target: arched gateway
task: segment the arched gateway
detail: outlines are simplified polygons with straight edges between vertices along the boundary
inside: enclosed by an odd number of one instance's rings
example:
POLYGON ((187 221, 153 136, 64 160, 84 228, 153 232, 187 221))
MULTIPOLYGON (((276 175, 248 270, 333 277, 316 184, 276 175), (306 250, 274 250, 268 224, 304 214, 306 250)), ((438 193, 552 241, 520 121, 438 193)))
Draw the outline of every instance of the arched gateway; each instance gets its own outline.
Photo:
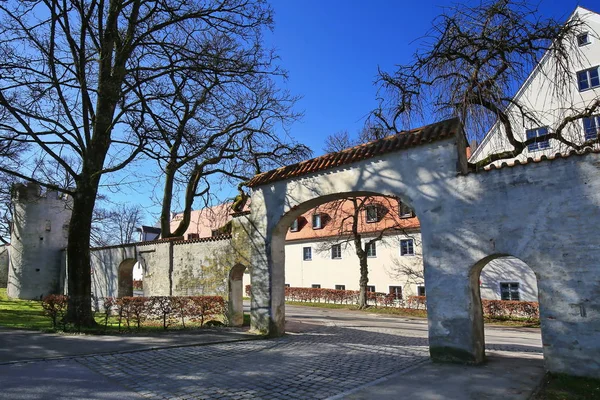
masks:
POLYGON ((255 229, 251 233, 252 247, 252 327, 275 337, 284 333, 285 311, 284 297, 285 233, 294 218, 318 205, 347 195, 376 194, 398 197, 414 209, 421 223, 425 277, 427 287, 430 355, 436 361, 479 363, 484 360, 484 337, 477 274, 473 272, 482 260, 498 254, 509 254, 519 258, 532 267, 538 279, 542 333, 546 368, 551 371, 596 377, 600 372, 600 348, 597 344, 600 327, 600 247, 597 240, 600 235, 600 155, 591 152, 583 155, 557 156, 555 160, 530 161, 522 165, 506 165, 499 169, 475 173, 470 170, 466 157, 466 141, 459 120, 453 119, 258 175, 249 182, 252 192, 251 222, 255 229))

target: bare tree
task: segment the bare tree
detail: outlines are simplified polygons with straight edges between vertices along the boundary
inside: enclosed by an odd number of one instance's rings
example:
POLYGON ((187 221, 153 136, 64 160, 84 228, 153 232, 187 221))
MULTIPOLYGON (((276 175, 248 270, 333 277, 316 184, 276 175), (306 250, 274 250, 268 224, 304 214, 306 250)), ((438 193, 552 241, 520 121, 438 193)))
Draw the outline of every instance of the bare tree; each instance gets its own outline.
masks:
POLYGON ((145 152, 158 163, 164 178, 162 194, 161 225, 162 238, 182 236, 188 227, 193 203, 199 196, 207 206, 211 195, 211 184, 226 182, 241 189, 241 183, 264 170, 298 161, 311 155, 307 147, 295 143, 287 137, 276 133, 278 127, 283 128, 300 116, 292 110, 296 99, 287 93, 276 88, 272 78, 284 78, 286 73, 274 64, 275 56, 263 48, 260 32, 255 32, 253 37, 235 38, 217 33, 205 35, 203 41, 191 46, 198 46, 202 58, 191 60, 192 71, 169 71, 167 80, 154 85, 152 98, 144 98, 142 105, 149 118, 145 127, 152 146, 145 152), (182 217, 175 228, 171 231, 170 218, 174 203, 181 192, 183 198, 182 217))
POLYGON ((355 137, 351 137, 347 131, 339 131, 326 137, 323 149, 326 153, 338 152, 357 145, 384 138, 390 134, 384 127, 379 124, 375 124, 371 121, 367 121, 364 126, 355 137))
POLYGON ((90 235, 94 208, 100 181, 107 174, 122 170, 144 150, 147 141, 145 128, 148 117, 143 100, 153 97, 154 82, 164 81, 172 70, 193 72, 195 65, 191 60, 202 59, 201 48, 194 45, 202 42, 206 34, 217 31, 225 37, 251 37, 272 23, 272 10, 260 0, 160 0, 14 1, 0 2, 0 116, 0 146, 30 145, 28 161, 18 165, 0 164, 0 171, 72 195, 73 209, 67 250, 69 303, 68 318, 82 326, 96 325, 91 312, 90 235), (74 188, 67 189, 35 177, 36 160, 54 160, 74 180, 74 188), (74 165, 66 161, 66 156, 79 160, 74 165))
POLYGON ((12 223, 13 219, 12 214, 12 193, 11 188, 15 181, 15 180, 12 176, 0 173, 0 244, 6 244, 10 243, 10 237, 12 229, 12 223))
POLYGON ((109 209, 96 208, 94 212, 95 216, 92 231, 91 243, 95 246, 99 247, 112 245, 125 244, 136 242, 135 234, 137 228, 141 227, 144 217, 144 210, 139 204, 118 204, 109 209))
POLYGON ((352 196, 324 204, 314 210, 313 218, 318 218, 320 223, 327 232, 317 251, 322 252, 339 252, 343 248, 353 248, 359 262, 360 274, 359 285, 360 291, 358 305, 362 309, 368 306, 367 300, 368 278, 369 269, 368 264, 369 256, 376 256, 376 243, 382 241, 387 234, 405 232, 407 224, 405 218, 409 212, 412 218, 412 211, 405 206, 402 206, 398 199, 384 196, 352 196))
POLYGON ((460 118, 470 139, 481 140, 483 134, 496 123, 505 138, 506 144, 493 150, 489 156, 477 163, 477 168, 498 160, 516 157, 532 144, 551 139, 564 148, 580 150, 589 144, 581 133, 573 135, 573 123, 596 113, 600 107, 600 99, 596 96, 587 100, 578 93, 575 70, 584 57, 577 47, 577 36, 586 31, 594 32, 576 15, 564 23, 551 19, 541 18, 537 10, 525 2, 509 0, 488 0, 473 6, 462 4, 448 9, 436 19, 410 63, 399 66, 394 73, 379 71, 379 107, 373 113, 374 120, 383 124, 389 132, 398 132, 400 124, 410 124, 414 121, 421 123, 432 115, 443 117, 455 116, 460 118), (545 87, 539 89, 538 95, 548 96, 547 104, 556 106, 556 110, 546 110, 545 114, 533 109, 529 103, 514 96, 517 90, 534 69, 545 77, 545 87), (547 134, 526 138, 522 126, 549 126, 547 134), (558 119, 548 122, 548 115, 554 115, 558 119))

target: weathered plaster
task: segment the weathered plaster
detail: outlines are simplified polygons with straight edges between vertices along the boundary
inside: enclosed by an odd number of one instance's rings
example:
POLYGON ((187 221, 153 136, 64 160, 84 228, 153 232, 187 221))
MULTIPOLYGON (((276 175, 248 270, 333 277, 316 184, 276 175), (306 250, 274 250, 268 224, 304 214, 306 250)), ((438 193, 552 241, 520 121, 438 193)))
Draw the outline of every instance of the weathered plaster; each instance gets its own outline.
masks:
POLYGON ((434 360, 478 363, 484 360, 484 340, 479 291, 479 277, 481 270, 488 261, 501 256, 514 256, 526 263, 535 273, 538 279, 542 332, 546 365, 548 371, 593 376, 600 373, 600 348, 596 345, 600 326, 600 264, 600 247, 597 240, 600 220, 600 155, 592 154, 469 175, 457 175, 458 150, 452 140, 446 140, 367 160, 344 167, 289 180, 270 183, 255 188, 252 195, 252 220, 257 230, 253 235, 252 324, 254 328, 272 335, 284 334, 284 232, 298 215, 318 205, 348 194, 368 193, 397 196, 414 208, 421 222, 431 353, 434 360))

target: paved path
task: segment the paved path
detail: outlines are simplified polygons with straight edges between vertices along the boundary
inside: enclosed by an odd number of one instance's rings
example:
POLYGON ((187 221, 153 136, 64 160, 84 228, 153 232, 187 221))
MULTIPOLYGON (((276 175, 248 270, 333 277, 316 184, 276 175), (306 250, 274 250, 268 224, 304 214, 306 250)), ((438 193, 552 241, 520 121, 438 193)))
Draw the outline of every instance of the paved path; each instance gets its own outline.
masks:
MULTIPOLYGON (((46 399, 63 398, 108 399, 131 398, 168 399, 321 399, 350 397, 357 398, 399 398, 397 394, 417 389, 415 382, 422 382, 421 378, 444 377, 459 392, 456 397, 415 396, 412 392, 412 398, 462 398, 471 376, 485 373, 484 369, 462 369, 455 366, 443 366, 439 369, 428 361, 427 325, 425 320, 392 317, 346 311, 288 307, 288 335, 279 339, 224 343, 127 353, 80 356, 70 359, 0 365, 0 399, 46 399)), ((534 377, 541 378, 541 351, 539 330, 491 328, 486 331, 486 339, 492 349, 509 351, 507 361, 498 364, 497 370, 486 369, 489 376, 502 375, 508 379, 498 383, 501 389, 510 389, 503 398, 527 398, 520 395, 536 386, 534 377), (516 364, 510 360, 531 361, 531 379, 512 386, 511 374, 528 375, 514 368, 516 364), (511 391, 520 396, 510 396, 511 391)))
POLYGON ((79 355, 136 351, 172 347, 199 345, 249 339, 256 339, 255 335, 248 334, 245 330, 233 329, 220 330, 216 329, 205 329, 190 331, 151 334, 151 335, 130 334, 114 335, 77 335, 41 334, 36 331, 0 329, 0 364, 17 361, 71 357, 79 355))

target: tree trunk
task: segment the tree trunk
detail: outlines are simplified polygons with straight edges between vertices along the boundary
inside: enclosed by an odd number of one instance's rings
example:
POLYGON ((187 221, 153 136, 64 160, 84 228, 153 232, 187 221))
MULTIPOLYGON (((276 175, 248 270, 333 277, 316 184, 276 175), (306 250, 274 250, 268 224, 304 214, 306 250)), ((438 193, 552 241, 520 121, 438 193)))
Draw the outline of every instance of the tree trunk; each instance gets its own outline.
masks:
POLYGON ((76 194, 73 200, 73 207, 71 219, 69 226, 69 237, 67 249, 68 273, 68 291, 69 299, 68 304, 67 321, 83 327, 94 327, 96 323, 92 315, 91 290, 90 247, 90 236, 93 210, 95 205, 97 185, 89 184, 78 185, 76 194))
POLYGON ((360 270, 360 274, 359 285, 360 289, 358 305, 360 309, 368 308, 367 297, 368 273, 368 266, 366 254, 361 255, 358 255, 359 259, 360 270))

